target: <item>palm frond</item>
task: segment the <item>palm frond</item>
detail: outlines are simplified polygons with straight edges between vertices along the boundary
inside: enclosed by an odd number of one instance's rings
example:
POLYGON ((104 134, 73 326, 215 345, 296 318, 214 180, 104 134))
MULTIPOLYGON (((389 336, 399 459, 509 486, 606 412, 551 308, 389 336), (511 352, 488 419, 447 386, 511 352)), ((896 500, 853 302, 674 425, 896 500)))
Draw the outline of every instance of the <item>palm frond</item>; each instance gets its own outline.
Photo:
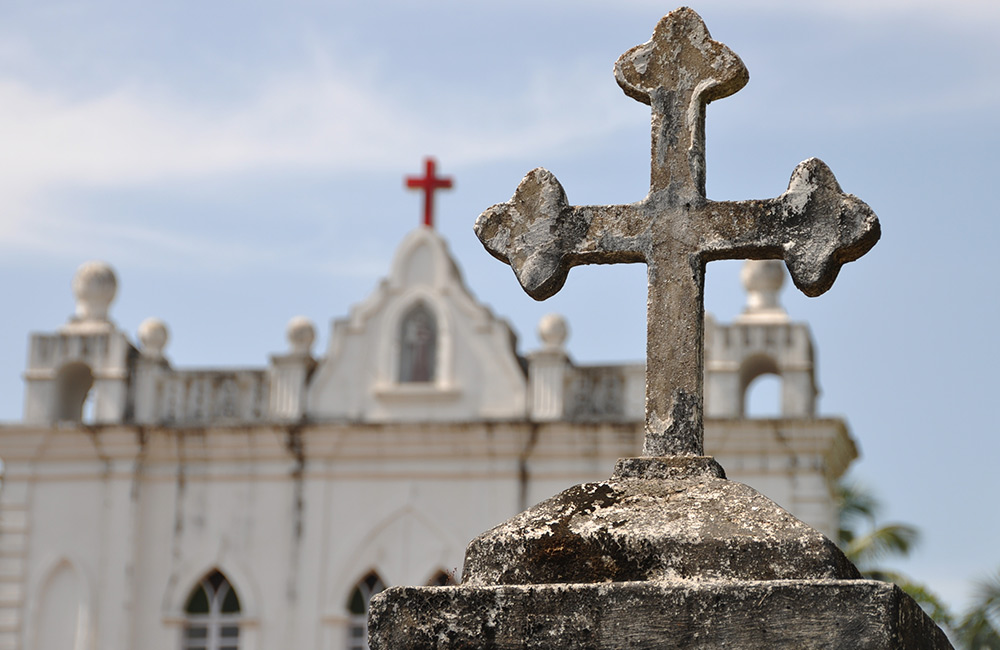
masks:
POLYGON ((874 527, 876 518, 881 506, 879 502, 869 489, 855 482, 842 482, 837 485, 836 498, 839 510, 839 527, 838 536, 841 546, 848 544, 855 538, 859 521, 870 527, 874 527))
POLYGON ((1000 632, 995 628, 984 610, 980 608, 973 608, 962 620, 956 629, 956 640, 961 648, 968 650, 1000 650, 1000 632))
MULTIPOLYGON (((955 618, 945 603, 925 586, 915 582, 903 574, 880 566, 880 561, 888 557, 906 557, 919 541, 919 531, 911 525, 896 523, 877 526, 877 515, 882 506, 869 490, 856 483, 840 482, 837 491, 837 499, 840 510, 838 540, 840 547, 866 578, 895 583, 914 599, 937 624, 955 630, 955 618)), ((1000 605, 1000 573, 996 582, 990 586, 998 588, 996 602, 1000 605)), ((980 630, 975 634, 986 634, 980 630)), ((985 649, 991 646, 978 646, 985 649)), ((1000 650, 999 644, 994 650, 1000 650)))
POLYGON ((941 627, 953 628, 955 624, 955 619, 948 606, 933 592, 923 584, 914 581, 904 574, 895 571, 883 569, 874 569, 861 572, 865 578, 893 583, 898 586, 919 604, 924 611, 941 627))
POLYGON ((946 628, 953 628, 955 624, 955 619, 949 608, 939 596, 928 589, 925 585, 911 581, 904 576, 897 576, 901 579, 893 581, 917 602, 926 613, 940 626, 946 628))
POLYGON ((974 604, 964 617, 956 629, 956 637, 961 647, 970 650, 1000 650, 1000 570, 975 584, 974 604))
POLYGON ((894 555, 902 557, 907 556, 919 540, 919 532, 915 527, 905 524, 887 524, 855 538, 850 542, 844 550, 848 558, 863 570, 885 557, 894 555))
POLYGON ((1000 620, 1000 569, 998 571, 977 582, 975 586, 974 597, 976 603, 990 614, 995 616, 1000 620))

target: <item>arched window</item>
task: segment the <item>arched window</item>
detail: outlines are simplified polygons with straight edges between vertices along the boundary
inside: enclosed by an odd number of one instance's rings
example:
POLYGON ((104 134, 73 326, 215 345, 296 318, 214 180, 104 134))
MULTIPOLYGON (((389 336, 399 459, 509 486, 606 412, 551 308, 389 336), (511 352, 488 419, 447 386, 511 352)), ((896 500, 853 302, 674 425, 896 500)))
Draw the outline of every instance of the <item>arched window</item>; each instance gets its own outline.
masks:
POLYGON ((782 414, 781 400, 782 378, 778 375, 771 373, 765 373, 753 379, 747 389, 744 399, 744 418, 780 418, 782 414))
POLYGON ((59 371, 56 378, 55 420, 60 421, 79 422, 83 420, 85 402, 94 382, 93 372, 85 363, 75 362, 64 365, 59 371))
POLYGON ((400 322, 399 339, 399 368, 398 379, 400 383, 419 382, 433 382, 436 376, 436 363, 438 330, 435 317, 431 309, 424 302, 418 302, 406 312, 400 322))
POLYGON ((368 650, 368 622, 369 602, 372 596, 382 591, 386 588, 380 577, 374 572, 370 572, 359 581, 352 591, 348 600, 349 617, 347 650, 368 650))
POLYGON ((739 374, 741 397, 740 417, 779 417, 782 410, 780 402, 782 378, 776 360, 770 356, 763 354, 755 354, 744 359, 740 367, 739 374))
POLYGON ((239 650, 239 627, 241 611, 240 604, 237 594, 223 574, 217 570, 212 570, 192 591, 185 606, 185 624, 182 650, 239 650))

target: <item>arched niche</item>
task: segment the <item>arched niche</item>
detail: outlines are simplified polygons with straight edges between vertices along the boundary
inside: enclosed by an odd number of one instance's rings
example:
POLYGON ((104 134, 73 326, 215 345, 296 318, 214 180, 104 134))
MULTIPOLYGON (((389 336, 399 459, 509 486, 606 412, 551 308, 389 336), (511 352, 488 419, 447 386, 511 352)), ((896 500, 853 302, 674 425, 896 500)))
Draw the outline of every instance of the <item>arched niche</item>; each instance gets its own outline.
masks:
POLYGON ((780 416, 782 409, 781 405, 782 377, 777 362, 773 357, 763 354, 755 354, 744 359, 739 369, 740 395, 740 417, 747 417, 749 412, 749 403, 748 399, 751 391, 751 386, 756 384, 759 378, 773 376, 777 378, 777 386, 761 386, 766 391, 776 393, 776 405, 773 409, 769 407, 761 409, 761 413, 765 418, 771 416, 776 417, 780 416))
POLYGON ((39 598, 34 603, 29 620, 31 621, 30 635, 26 640, 26 647, 32 650, 86 650, 91 647, 89 598, 88 585, 75 564, 68 559, 62 558, 53 564, 40 586, 39 598))
POLYGON ((745 418, 782 418, 782 398, 783 380, 781 376, 771 373, 764 373, 755 378, 747 388, 743 399, 744 403, 743 409, 745 418))
POLYGON ((54 407, 54 417, 55 421, 80 422, 84 421, 84 407, 94 382, 94 376, 92 370, 87 364, 80 362, 72 362, 62 366, 56 376, 56 385, 54 407))
POLYGON ((440 345, 440 330, 434 310, 423 300, 417 300, 402 313, 397 331, 398 350, 397 379, 398 383, 431 383, 436 380, 439 370, 438 352, 440 345))

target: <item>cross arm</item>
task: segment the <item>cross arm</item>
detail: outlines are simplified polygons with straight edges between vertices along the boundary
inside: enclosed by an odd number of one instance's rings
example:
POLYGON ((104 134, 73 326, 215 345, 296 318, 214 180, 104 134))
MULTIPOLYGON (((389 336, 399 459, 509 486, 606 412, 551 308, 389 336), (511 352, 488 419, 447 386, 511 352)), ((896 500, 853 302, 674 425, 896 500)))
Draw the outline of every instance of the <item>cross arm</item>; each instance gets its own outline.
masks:
POLYGON ((732 202, 708 202, 704 207, 707 229, 700 248, 705 260, 743 258, 768 259, 784 259, 795 285, 808 296, 819 296, 831 287, 843 264, 858 259, 874 246, 880 236, 880 226, 876 216, 869 206, 855 196, 843 192, 834 175, 826 164, 813 157, 798 165, 792 174, 787 191, 775 199, 732 202))
POLYGON ((648 221, 639 205, 595 206, 569 206, 564 189, 552 173, 539 167, 525 175, 510 201, 492 206, 481 214, 475 223, 475 232, 486 248, 493 256, 510 265, 523 288, 534 299, 543 300, 552 296, 562 288, 570 267, 583 264, 602 264, 646 261, 651 241, 648 221))

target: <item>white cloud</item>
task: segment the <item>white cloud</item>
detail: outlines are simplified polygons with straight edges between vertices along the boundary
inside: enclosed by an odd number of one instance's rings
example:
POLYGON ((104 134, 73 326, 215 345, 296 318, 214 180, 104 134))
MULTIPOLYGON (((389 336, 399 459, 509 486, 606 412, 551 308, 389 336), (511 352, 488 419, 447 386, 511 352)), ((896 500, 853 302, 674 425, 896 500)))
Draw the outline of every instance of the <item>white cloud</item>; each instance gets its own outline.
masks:
MULTIPOLYGON (((723 8, 741 13, 770 12, 787 12, 791 14, 816 14, 850 20, 870 20, 875 19, 891 21, 906 17, 932 22, 942 26, 973 22, 981 26, 985 23, 1000 23, 1000 4, 993 0, 952 0, 945 4, 937 0, 811 0, 807 3, 800 0, 706 0, 693 8, 702 11, 712 8, 723 8)), ((630 4, 641 7, 663 8, 663 4, 657 0, 633 0, 630 4)), ((594 0, 590 4, 596 8, 606 7, 606 3, 594 0)), ((576 0, 566 0, 566 4, 577 4, 576 0)))
MULTIPOLYGON (((76 190, 106 190, 235 176, 273 170, 382 170, 395 168, 401 160, 416 160, 431 149, 455 165, 530 156, 636 125, 636 109, 615 87, 607 68, 560 70, 533 65, 521 87, 487 90, 450 79, 419 97, 404 96, 390 75, 330 56, 318 40, 311 57, 295 72, 261 78, 247 99, 219 104, 153 84, 126 83, 113 90, 84 95, 44 89, 28 77, 0 77, 0 247, 53 251, 75 245, 101 228, 65 225, 78 216, 68 213, 65 199, 56 213, 50 207, 76 190)), ((790 0, 727 0, 706 4, 731 7, 734 11, 819 12, 856 19, 946 15, 947 20, 1000 21, 1000 3, 965 0, 942 9, 930 0, 818 0, 808 4, 790 0)), ((955 84, 955 90, 899 99, 899 106, 834 106, 836 120, 852 124, 888 116, 897 119, 958 110, 971 102, 989 107, 1000 103, 996 83, 989 79, 977 84, 955 84)), ((170 233, 145 233, 169 248, 170 233)), ((173 247, 198 250, 194 241, 173 247)), ((631 7, 650 6, 646 0, 635 0, 631 7)), ((608 11, 605 3, 591 11, 608 11)))
POLYGON ((558 77, 542 72, 518 95, 506 95, 502 105, 461 97, 462 88, 443 89, 455 97, 436 97, 432 103, 449 105, 449 120, 423 112, 421 97, 409 102, 345 75, 327 62, 304 73, 263 81, 252 100, 223 107, 204 105, 186 98, 166 97, 162 91, 137 85, 82 99, 37 89, 22 81, 0 78, 0 205, 0 243, 31 248, 52 244, 53 215, 47 213, 40 198, 80 189, 108 189, 276 169, 383 169, 398 165, 400 159, 419 158, 429 146, 455 163, 494 160, 554 146, 616 128, 630 116, 622 116, 618 96, 608 107, 593 102, 575 103, 579 87, 593 87, 593 81, 576 75, 558 77))
MULTIPOLYGON (((443 123, 434 116, 421 114, 419 100, 408 103, 329 73, 266 81, 252 101, 225 109, 198 106, 196 102, 163 99, 144 88, 125 88, 100 96, 75 101, 11 80, 0 80, 0 167, 2 183, 30 192, 55 183, 89 186, 121 186, 163 179, 233 173, 269 166, 319 165, 336 168, 377 168, 398 163, 400 150, 413 149, 415 141, 440 141, 464 158, 491 159, 504 156, 510 149, 543 148, 573 138, 617 128, 622 120, 608 118, 608 107, 576 103, 572 86, 591 87, 591 80, 543 75, 528 84, 527 92, 505 96, 500 111, 517 113, 522 119, 501 134, 485 130, 474 115, 459 123, 443 123)), ((455 97, 453 115, 470 114, 455 97)))
MULTIPOLYGON (((814 0, 808 4, 812 9, 833 15, 856 18, 867 17, 875 17, 895 19, 905 16, 916 17, 940 23, 950 23, 969 20, 982 21, 1000 21, 1000 5, 993 0, 956 0, 946 3, 934 0, 814 0)), ((803 5, 795 0, 763 0, 764 4, 775 6, 784 6, 790 9, 803 5)))

